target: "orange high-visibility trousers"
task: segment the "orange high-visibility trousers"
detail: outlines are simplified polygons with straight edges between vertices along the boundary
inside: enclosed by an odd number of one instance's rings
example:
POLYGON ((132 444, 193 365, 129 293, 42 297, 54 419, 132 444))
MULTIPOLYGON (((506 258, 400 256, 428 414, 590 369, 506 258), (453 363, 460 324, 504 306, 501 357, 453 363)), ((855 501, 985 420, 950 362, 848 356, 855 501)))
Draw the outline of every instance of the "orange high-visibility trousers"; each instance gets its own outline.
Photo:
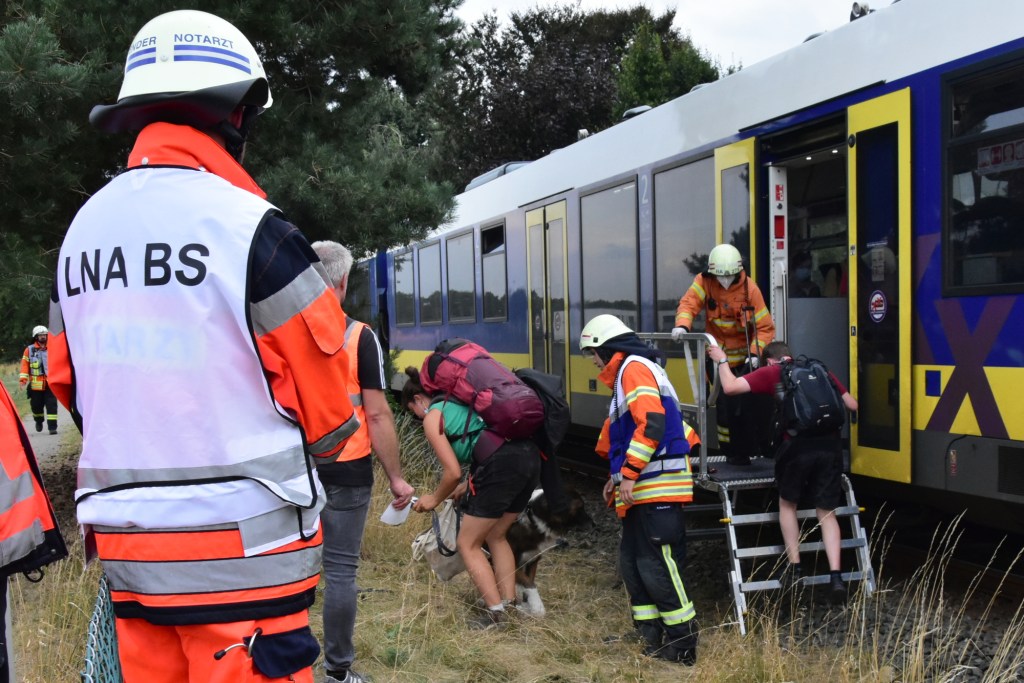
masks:
POLYGON ((217 653, 251 635, 259 627, 267 634, 280 633, 307 626, 309 622, 308 609, 298 613, 281 617, 225 623, 176 626, 155 625, 139 618, 115 619, 120 659, 124 683, 279 683, 283 681, 294 681, 298 683, 313 683, 312 667, 307 667, 289 677, 271 679, 258 672, 244 647, 232 648, 219 660, 213 656, 217 653))

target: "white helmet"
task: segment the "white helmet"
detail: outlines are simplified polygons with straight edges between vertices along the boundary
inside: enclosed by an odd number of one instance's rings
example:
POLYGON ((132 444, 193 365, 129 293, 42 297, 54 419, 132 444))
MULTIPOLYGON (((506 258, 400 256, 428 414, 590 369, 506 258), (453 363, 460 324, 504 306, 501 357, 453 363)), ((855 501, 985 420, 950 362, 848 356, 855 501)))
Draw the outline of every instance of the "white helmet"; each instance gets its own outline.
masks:
POLYGON ((271 106, 272 100, 264 68, 252 44, 240 31, 227 21, 206 12, 191 10, 179 10, 162 14, 149 21, 134 38, 126 58, 124 77, 117 104, 97 105, 90 114, 90 122, 104 132, 119 132, 140 129, 157 120, 206 128, 224 121, 240 105, 250 105, 261 111, 271 106))
POLYGON ((743 270, 742 258, 738 250, 732 244, 720 244, 713 248, 709 255, 708 272, 717 276, 726 276, 735 275, 743 270))
POLYGON ((32 333, 32 337, 34 338, 40 335, 44 334, 48 335, 48 331, 47 327, 40 325, 33 327, 32 333))
POLYGON ((634 332, 618 318, 609 314, 603 314, 594 317, 586 324, 581 333, 580 346, 581 351, 599 347, 611 340, 634 332))

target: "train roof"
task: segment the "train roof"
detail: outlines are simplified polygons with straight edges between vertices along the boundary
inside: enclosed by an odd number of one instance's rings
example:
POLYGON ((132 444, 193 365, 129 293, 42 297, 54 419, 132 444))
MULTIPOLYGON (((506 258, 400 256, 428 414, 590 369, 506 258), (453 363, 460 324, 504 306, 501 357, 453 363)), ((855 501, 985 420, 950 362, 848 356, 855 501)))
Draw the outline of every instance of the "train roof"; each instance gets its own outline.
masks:
POLYGON ((1017 0, 900 0, 764 60, 550 154, 514 172, 458 195, 454 220, 436 230, 436 234, 483 222, 557 193, 593 184, 675 155, 693 152, 741 137, 742 130, 873 85, 895 81, 940 64, 1021 38, 1024 30, 1024 2, 1017 0))

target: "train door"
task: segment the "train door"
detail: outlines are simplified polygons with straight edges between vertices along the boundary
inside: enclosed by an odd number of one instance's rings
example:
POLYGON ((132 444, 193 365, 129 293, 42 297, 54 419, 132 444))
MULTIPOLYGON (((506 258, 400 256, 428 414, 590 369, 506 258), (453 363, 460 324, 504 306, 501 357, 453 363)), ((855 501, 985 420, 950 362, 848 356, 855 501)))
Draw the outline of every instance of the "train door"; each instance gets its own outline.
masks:
POLYGON ((849 329, 849 309, 846 276, 849 241, 847 199, 847 137, 845 117, 837 116, 797 129, 762 139, 762 157, 767 161, 768 229, 770 263, 768 304, 776 325, 776 339, 786 341, 795 352, 821 359, 845 385, 850 382, 849 329))
POLYGON ((851 468, 854 473, 909 483, 911 479, 911 342, 911 229, 910 96, 907 88, 848 108, 847 113, 850 241, 848 258, 850 331, 849 346, 854 369, 850 386, 860 405, 858 423, 851 429, 851 468))
POLYGON ((755 140, 748 139, 715 150, 716 216, 716 243, 729 243, 735 246, 749 265, 748 275, 756 281, 757 273, 753 235, 751 229, 756 196, 752 173, 755 161, 755 140))
POLYGON ((526 212, 528 261, 529 267, 528 277, 530 294, 529 308, 530 318, 530 343, 533 368, 563 377, 568 387, 567 367, 569 348, 567 341, 568 335, 566 253, 566 236, 565 232, 566 202, 562 201, 526 212))

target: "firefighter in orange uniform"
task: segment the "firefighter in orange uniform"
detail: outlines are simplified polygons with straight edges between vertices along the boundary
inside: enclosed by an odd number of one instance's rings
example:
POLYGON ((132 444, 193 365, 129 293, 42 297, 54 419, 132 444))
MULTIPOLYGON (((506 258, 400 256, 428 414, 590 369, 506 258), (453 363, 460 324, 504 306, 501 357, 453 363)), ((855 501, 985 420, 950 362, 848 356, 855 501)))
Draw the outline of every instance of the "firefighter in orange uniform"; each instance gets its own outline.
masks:
POLYGON ((230 23, 204 12, 184 10, 159 15, 144 26, 130 45, 118 103, 94 108, 89 121, 105 132, 140 131, 123 172, 90 198, 74 219, 61 247, 50 317, 51 386, 84 433, 75 501, 89 556, 98 556, 110 583, 123 676, 127 683, 311 681, 319 646, 309 627, 308 609, 314 600, 321 560, 319 513, 326 497, 314 470, 316 458, 334 458, 359 425, 349 398, 337 388, 349 384, 344 316, 316 267, 318 259, 302 233, 282 217, 241 165, 246 137, 257 115, 273 103, 261 61, 249 40, 230 23))
MULTIPOLYGON (((703 310, 706 315, 706 330, 726 353, 731 368, 739 375, 756 368, 763 348, 774 339, 775 325, 759 288, 745 273, 739 251, 730 244, 719 244, 709 253, 708 272, 698 274, 678 305, 672 336, 676 339, 693 328, 693 319, 703 310)), ((735 465, 750 465, 750 455, 758 453, 758 434, 768 417, 772 408, 759 406, 750 396, 731 397, 720 395, 717 402, 718 442, 729 463, 735 465)))
MULTIPOLYGON (((48 497, 44 489, 38 466, 18 411, 5 387, 0 383, 0 494, 0 575, 5 579, 0 594, 0 614, 6 611, 6 578, 20 572, 41 577, 41 567, 67 557, 67 550, 48 497)), ((0 683, 10 681, 10 667, 6 655, 8 634, 0 627, 3 640, 0 644, 0 683)))
POLYGON ((42 432, 45 418, 50 434, 57 434, 57 401, 49 386, 47 379, 48 367, 48 331, 45 326, 39 325, 32 330, 33 342, 25 349, 21 362, 19 380, 21 387, 26 387, 37 432, 42 432))

